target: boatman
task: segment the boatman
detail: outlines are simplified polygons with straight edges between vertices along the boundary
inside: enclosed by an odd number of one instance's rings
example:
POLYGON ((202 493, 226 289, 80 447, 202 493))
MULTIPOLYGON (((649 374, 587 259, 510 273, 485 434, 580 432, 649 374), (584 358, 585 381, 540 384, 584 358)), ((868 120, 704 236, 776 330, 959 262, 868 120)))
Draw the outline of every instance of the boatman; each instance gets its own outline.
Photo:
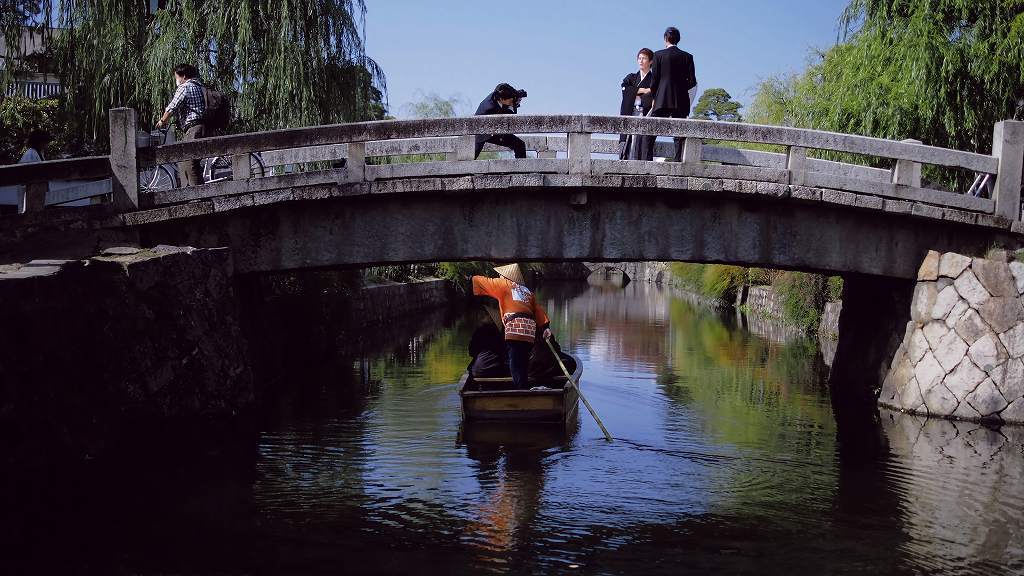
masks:
POLYGON ((539 330, 545 340, 551 339, 550 321, 543 307, 537 302, 534 294, 526 285, 525 278, 519 265, 514 263, 494 268, 499 277, 472 276, 473 293, 477 296, 489 296, 497 300, 503 326, 509 368, 515 389, 528 389, 529 358, 539 330))

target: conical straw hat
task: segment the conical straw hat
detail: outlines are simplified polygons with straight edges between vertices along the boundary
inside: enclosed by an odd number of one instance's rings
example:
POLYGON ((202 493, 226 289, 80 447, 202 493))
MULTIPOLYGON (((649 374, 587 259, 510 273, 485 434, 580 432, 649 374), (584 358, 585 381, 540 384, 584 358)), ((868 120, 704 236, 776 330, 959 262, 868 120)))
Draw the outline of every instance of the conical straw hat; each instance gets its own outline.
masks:
POLYGON ((503 277, 517 284, 525 286, 526 282, 523 275, 520 266, 516 263, 495 267, 493 270, 503 277))

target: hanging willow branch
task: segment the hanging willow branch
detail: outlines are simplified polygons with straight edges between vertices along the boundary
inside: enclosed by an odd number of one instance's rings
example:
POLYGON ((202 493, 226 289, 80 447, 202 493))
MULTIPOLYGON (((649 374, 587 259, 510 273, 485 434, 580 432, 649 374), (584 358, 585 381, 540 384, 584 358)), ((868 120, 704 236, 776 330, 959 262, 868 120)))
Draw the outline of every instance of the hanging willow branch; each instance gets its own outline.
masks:
POLYGON ((196 64, 204 80, 233 95, 236 119, 232 131, 257 130, 382 118, 385 108, 386 81, 382 70, 365 53, 360 32, 366 8, 364 0, 164 0, 154 14, 149 13, 150 0, 0 0, 0 6, 13 8, 0 22, 6 39, 14 39, 26 23, 52 21, 58 25, 48 40, 55 69, 66 87, 69 108, 85 117, 83 124, 99 138, 106 132, 108 109, 127 105, 139 111, 142 123, 148 123, 165 106, 173 91, 172 68, 181 61, 196 64))

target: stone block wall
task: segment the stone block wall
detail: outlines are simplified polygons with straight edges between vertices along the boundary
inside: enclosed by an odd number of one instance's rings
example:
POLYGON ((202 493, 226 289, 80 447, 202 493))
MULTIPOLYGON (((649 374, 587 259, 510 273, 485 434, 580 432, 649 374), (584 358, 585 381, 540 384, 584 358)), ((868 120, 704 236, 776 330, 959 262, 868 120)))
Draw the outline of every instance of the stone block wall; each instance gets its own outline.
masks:
POLYGON ((878 402, 884 406, 924 415, 967 420, 987 420, 1024 423, 1024 263, 1008 261, 1001 253, 994 259, 973 258, 954 253, 930 252, 921 266, 904 337, 882 386, 878 402))
POLYGON ((119 248, 86 260, 42 261, 0 269, 0 457, 51 458, 60 451, 74 458, 99 454, 123 435, 141 436, 174 423, 187 423, 177 429, 196 428, 198 422, 229 420, 253 407, 254 391, 246 341, 242 333, 232 280, 233 272, 230 250, 159 246, 151 249, 119 248))
POLYGON ((365 287, 349 299, 350 313, 349 324, 355 328, 364 329, 383 325, 392 319, 447 305, 454 298, 454 287, 447 279, 431 279, 422 281, 394 284, 388 284, 365 287))

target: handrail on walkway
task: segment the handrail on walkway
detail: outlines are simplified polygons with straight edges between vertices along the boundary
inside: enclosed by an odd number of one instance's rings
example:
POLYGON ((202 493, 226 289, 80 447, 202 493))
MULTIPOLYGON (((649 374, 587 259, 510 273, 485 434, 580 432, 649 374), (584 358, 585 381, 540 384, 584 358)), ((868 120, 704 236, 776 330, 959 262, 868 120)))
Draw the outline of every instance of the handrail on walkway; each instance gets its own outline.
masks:
MULTIPOLYGON (((989 214, 1012 221, 1021 220, 1021 187, 1024 158, 1024 121, 1002 121, 994 127, 993 156, 952 150, 906 141, 899 142, 869 137, 795 128, 686 119, 582 115, 505 115, 434 119, 377 121, 296 128, 216 137, 150 148, 139 136, 137 116, 133 109, 121 108, 110 110, 110 156, 0 167, 0 184, 28 184, 29 192, 37 198, 49 179, 68 179, 110 175, 113 179, 113 201, 120 211, 139 210, 139 170, 156 165, 212 156, 232 156, 234 181, 200 186, 186 192, 173 191, 153 199, 156 204, 250 191, 242 184, 250 179, 248 154, 263 153, 271 166, 346 159, 345 169, 327 170, 316 178, 307 174, 271 177, 260 189, 318 182, 367 182, 379 179, 486 174, 557 173, 576 175, 642 175, 720 178, 829 189, 914 201, 989 214), (628 134, 677 137, 685 140, 681 164, 596 158, 592 154, 617 154, 617 139, 591 137, 595 134, 628 134), (995 175, 992 200, 921 187, 921 166, 925 164, 995 175), (524 140, 537 157, 520 160, 474 160, 475 134, 525 133, 524 140), (892 159, 893 170, 808 158, 808 149, 892 159), (397 164, 375 162, 366 158, 443 153, 444 161, 397 164), (782 146, 788 151, 783 154, 704 145, 707 140, 782 146)), ((655 151, 667 155, 669 144, 659 143, 655 151)))

